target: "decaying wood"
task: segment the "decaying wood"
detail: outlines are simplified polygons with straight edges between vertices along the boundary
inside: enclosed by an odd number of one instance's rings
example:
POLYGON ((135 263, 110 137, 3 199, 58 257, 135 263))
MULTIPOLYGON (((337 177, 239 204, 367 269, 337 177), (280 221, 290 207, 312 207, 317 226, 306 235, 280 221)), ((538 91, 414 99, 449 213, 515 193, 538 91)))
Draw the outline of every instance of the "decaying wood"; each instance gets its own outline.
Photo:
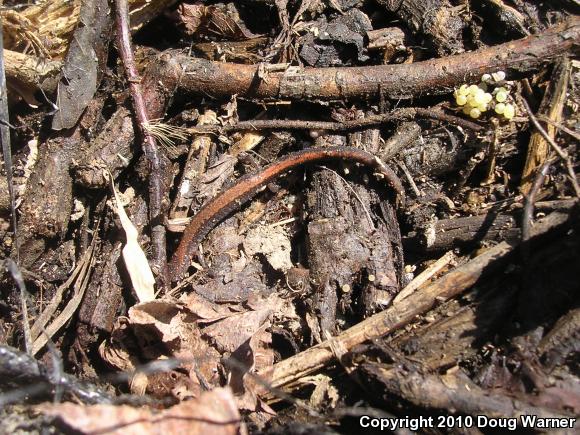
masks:
POLYGON ((505 3, 503 0, 485 0, 479 5, 474 6, 479 7, 485 12, 489 12, 498 22, 498 27, 502 27, 501 31, 508 32, 512 32, 520 36, 525 36, 530 34, 525 25, 525 17, 514 8, 505 3))
POLYGON ((531 405, 521 400, 497 393, 490 392, 480 388, 465 375, 460 373, 450 373, 445 375, 427 374, 401 367, 392 367, 369 363, 362 366, 362 372, 370 376, 369 382, 379 389, 386 400, 393 396, 401 398, 418 406, 431 409, 453 409, 462 414, 502 418, 516 418, 522 415, 534 415, 540 418, 571 418, 574 414, 564 414, 540 407, 531 405))
MULTIPOLYGON (((200 177, 205 173, 208 160, 212 145, 212 136, 200 134, 195 137, 191 145, 178 187, 178 190, 171 209, 169 218, 172 219, 186 218, 198 190, 200 177), (197 159, 194 159, 194 153, 200 153, 197 159)), ((218 123, 215 112, 211 111, 207 111, 198 118, 198 126, 207 125, 214 125, 218 123)))
POLYGON ((368 31, 367 36, 369 40, 367 48, 370 50, 388 50, 393 52, 405 48, 405 42, 406 36, 403 30, 397 27, 391 27, 387 28, 368 31))
POLYGON ((427 372, 434 373, 446 368, 455 366, 461 362, 475 358, 480 351, 478 344, 492 338, 494 334, 503 326, 502 320, 509 315, 516 297, 515 290, 503 290, 492 292, 474 303, 467 307, 462 307, 455 301, 449 301, 436 309, 434 314, 442 316, 439 320, 425 326, 414 329, 394 340, 389 341, 389 345, 397 349, 412 359, 421 361, 422 368, 427 372))
MULTIPOLYGON (((389 333, 408 323, 418 315, 426 312, 436 304, 454 297, 472 286, 487 273, 503 264, 506 258, 519 243, 511 244, 502 242, 467 263, 458 267, 430 285, 424 287, 400 302, 350 328, 337 336, 274 365, 270 381, 272 387, 283 387, 300 382, 302 377, 315 372, 334 359, 333 342, 339 347, 347 350, 363 342, 389 333)), ((566 223, 572 214, 555 212, 538 223, 534 229, 534 235, 538 236, 566 223)))
MULTIPOLYGON (((316 310, 319 314, 321 333, 314 336, 325 337, 336 332, 336 318, 355 302, 351 291, 361 276, 363 281, 361 301, 366 313, 371 313, 379 307, 388 305, 393 296, 400 290, 403 262, 399 228, 392 206, 362 186, 358 185, 350 186, 349 182, 334 171, 325 168, 315 172, 312 177, 312 185, 307 194, 307 203, 310 221, 308 225, 308 263, 310 267, 310 279, 316 289, 316 310), (376 207, 378 202, 383 208, 383 216, 372 216, 369 211, 376 207)), ((373 152, 378 149, 378 141, 363 140, 360 146, 373 152)), ((316 140, 319 145, 333 137, 326 136, 316 140)))
POLYGON ((386 162, 397 155, 397 154, 406 148, 420 136, 421 132, 421 128, 415 121, 406 121, 408 122, 403 122, 398 125, 390 138, 386 140, 380 151, 380 156, 382 160, 386 162))
POLYGON ((85 142, 81 129, 92 129, 98 121, 104 103, 103 99, 94 99, 79 120, 79 126, 56 133, 40 149, 38 163, 31 174, 21 208, 22 215, 21 220, 22 241, 21 246, 21 263, 25 268, 29 268, 45 250, 49 240, 62 239, 66 233, 71 218, 73 182, 69 171, 71 163, 85 142))
POLYGON ((9 89, 21 96, 30 104, 39 104, 33 93, 40 90, 48 94, 54 91, 60 78, 60 71, 62 66, 62 62, 57 60, 45 60, 29 55, 5 49, 4 54, 6 73, 9 89))
POLYGON ((111 332, 117 317, 117 313, 121 304, 123 284, 119 271, 118 263, 121 257, 122 244, 120 242, 114 245, 103 245, 99 247, 99 257, 107 259, 103 262, 98 262, 95 266, 93 273, 93 277, 89 283, 81 306, 79 312, 79 320, 83 323, 102 331, 111 332))
MULTIPOLYGON (((538 112, 544 115, 551 120, 557 123, 561 123, 563 109, 567 93, 571 64, 568 59, 564 59, 557 64, 545 94, 538 112)), ((522 175, 522 179, 520 187, 522 193, 527 194, 531 187, 537 169, 542 166, 548 157, 550 149, 550 145, 539 131, 534 131, 531 136, 528 148, 526 160, 522 175)), ((546 132, 554 139, 557 131, 556 127, 551 124, 546 126, 546 132)))
POLYGON ((573 309, 564 316, 558 320, 551 330, 546 335, 539 344, 538 349, 538 354, 543 355, 544 365, 550 369, 560 364, 568 357, 572 357, 580 351, 580 308, 573 309))
POLYGON ((427 39, 439 55, 452 54, 463 51, 462 36, 462 32, 465 25, 456 8, 452 7, 449 1, 445 0, 378 0, 378 3, 388 11, 397 15, 412 31, 425 35, 427 39))
POLYGON ((348 99, 383 95, 393 98, 410 98, 414 96, 450 92, 452 88, 473 80, 479 80, 482 74, 503 70, 513 77, 532 71, 556 58, 566 52, 574 50, 580 37, 580 18, 575 17, 540 34, 473 52, 409 64, 335 68, 288 68, 282 72, 271 72, 262 80, 258 74, 259 66, 254 66, 212 62, 169 52, 163 53, 151 74, 151 88, 177 90, 193 94, 225 97, 234 94, 251 98, 306 99, 348 99))
POLYGON ((134 146, 135 135, 133 121, 130 116, 129 110, 121 106, 109 119, 95 139, 90 142, 89 146, 83 149, 73 162, 74 179, 75 183, 88 188, 105 188, 108 183, 104 175, 104 169, 110 173, 114 179, 134 161, 136 150, 134 146))
POLYGON ((490 212, 483 215, 438 220, 432 225, 426 228, 419 234, 404 238, 405 248, 430 252, 440 252, 460 247, 464 247, 485 241, 514 240, 519 237, 520 231, 516 226, 516 221, 513 216, 490 212))
POLYGON ((382 63, 387 64, 399 53, 403 53, 407 51, 407 44, 409 43, 409 39, 403 30, 397 27, 388 27, 367 32, 367 36, 369 41, 367 47, 368 51, 379 51, 382 56, 382 63))

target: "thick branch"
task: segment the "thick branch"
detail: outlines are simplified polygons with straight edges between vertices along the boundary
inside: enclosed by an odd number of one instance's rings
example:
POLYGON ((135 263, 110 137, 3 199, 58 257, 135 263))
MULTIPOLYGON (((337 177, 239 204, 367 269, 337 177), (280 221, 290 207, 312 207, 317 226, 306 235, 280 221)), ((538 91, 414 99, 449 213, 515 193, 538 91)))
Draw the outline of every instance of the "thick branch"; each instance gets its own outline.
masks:
POLYGON ((214 62, 198 59, 175 53, 166 53, 161 57, 162 62, 154 67, 153 75, 168 90, 179 89, 192 94, 225 97, 234 94, 255 98, 309 99, 334 99, 375 97, 381 94, 394 98, 409 98, 413 96, 448 92, 455 86, 480 78, 481 74, 504 70, 511 77, 532 71, 568 51, 577 49, 580 32, 580 18, 575 17, 562 24, 537 35, 472 52, 410 64, 333 68, 306 68, 290 67, 280 72, 264 72, 257 66, 214 62))

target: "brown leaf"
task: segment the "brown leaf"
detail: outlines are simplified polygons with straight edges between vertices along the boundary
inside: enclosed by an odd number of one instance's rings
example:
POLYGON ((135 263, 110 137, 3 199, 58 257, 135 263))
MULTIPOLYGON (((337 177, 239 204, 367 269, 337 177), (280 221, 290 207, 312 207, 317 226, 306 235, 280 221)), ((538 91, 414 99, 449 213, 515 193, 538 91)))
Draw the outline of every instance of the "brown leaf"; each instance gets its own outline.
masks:
POLYGON ((188 400, 165 410, 159 411, 148 408, 134 408, 130 406, 99 405, 89 406, 67 403, 41 406, 40 411, 48 415, 55 416, 71 428, 84 434, 110 434, 137 435, 186 433, 191 435, 200 434, 239 434, 241 427, 241 420, 231 390, 227 388, 218 388, 204 393, 196 400, 188 400))
POLYGON ((241 40, 253 38, 259 36, 252 33, 245 25, 240 18, 234 4, 210 6, 207 7, 199 4, 181 4, 178 8, 178 15, 185 29, 185 33, 188 35, 219 37, 232 40, 241 40))
POLYGON ((233 314, 228 317, 204 327, 202 329, 204 335, 210 337, 214 342, 218 350, 224 352, 234 352, 262 328, 266 325, 270 326, 270 320, 273 313, 279 313, 285 310, 286 302, 275 293, 266 298, 255 296, 248 300, 247 305, 251 310, 246 312, 233 314))

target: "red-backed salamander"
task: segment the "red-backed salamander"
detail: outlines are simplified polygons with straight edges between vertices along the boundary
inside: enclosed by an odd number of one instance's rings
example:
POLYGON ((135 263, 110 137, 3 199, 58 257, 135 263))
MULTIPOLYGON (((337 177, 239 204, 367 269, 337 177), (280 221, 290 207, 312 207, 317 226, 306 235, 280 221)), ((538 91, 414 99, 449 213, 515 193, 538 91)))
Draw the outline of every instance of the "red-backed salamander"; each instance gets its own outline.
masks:
POLYGON ((190 266, 192 258, 197 254, 199 244, 217 224, 252 198, 259 192, 261 188, 281 175, 301 165, 330 160, 340 160, 351 161, 369 166, 384 176, 387 181, 396 192, 400 200, 404 202, 404 189, 399 179, 392 170, 374 155, 360 149, 349 147, 339 146, 335 147, 311 148, 292 153, 254 173, 243 176, 229 188, 205 204, 192 219, 183 233, 182 238, 169 264, 169 271, 172 281, 176 282, 184 276, 190 266))

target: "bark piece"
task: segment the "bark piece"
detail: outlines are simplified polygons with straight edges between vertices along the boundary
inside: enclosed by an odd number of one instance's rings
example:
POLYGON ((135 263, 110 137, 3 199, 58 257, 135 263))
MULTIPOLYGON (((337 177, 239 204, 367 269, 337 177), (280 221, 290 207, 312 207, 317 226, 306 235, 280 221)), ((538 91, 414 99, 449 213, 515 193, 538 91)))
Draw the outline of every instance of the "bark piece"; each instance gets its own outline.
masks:
POLYGON ((108 46, 111 35, 112 25, 112 17, 107 0, 91 0, 82 2, 78 24, 70 43, 62 71, 62 77, 58 84, 57 101, 58 109, 53 117, 52 124, 53 130, 69 129, 75 125, 81 114, 92 99, 96 91, 105 69, 108 55, 108 46))
POLYGON ((404 238, 405 248, 416 250, 424 250, 428 252, 438 252, 458 248, 464 248, 484 241, 515 240, 519 237, 520 231, 513 216, 490 212, 483 215, 439 220, 416 235, 404 238))
POLYGON ((368 43, 367 48, 370 50, 386 50, 394 52, 405 49, 405 42, 406 36, 404 31, 398 27, 389 27, 375 30, 371 30, 367 32, 368 43))
POLYGON ((48 240, 64 237, 71 219, 72 201, 72 180, 69 170, 72 162, 84 142, 81 131, 92 129, 100 116, 103 103, 103 99, 94 99, 81 117, 76 127, 56 133, 40 149, 38 161, 31 175, 21 209, 22 215, 20 225, 22 231, 21 264, 28 269, 44 251, 48 240))
POLYGON ((459 15, 457 8, 453 8, 447 0, 377 0, 377 2, 387 10, 397 15, 414 32, 418 32, 424 35, 435 50, 438 55, 454 54, 463 51, 462 34, 465 24, 459 15))
POLYGON ((133 122, 127 109, 121 106, 107 122, 102 131, 75 160, 73 168, 75 175, 74 179, 76 183, 88 188, 105 188, 108 183, 103 174, 104 170, 110 172, 114 180, 133 161, 136 150, 134 146, 135 136, 133 122))
POLYGON ((321 67, 337 66, 351 64, 353 60, 364 61, 368 60, 368 56, 364 52, 364 35, 373 28, 367 15, 357 9, 352 9, 327 23, 319 21, 316 35, 309 33, 299 41, 302 45, 300 51, 300 56, 305 63, 310 66, 321 67))
MULTIPOLYGON (((556 123, 560 123, 562 119, 562 114, 566 98, 571 67, 571 62, 567 59, 563 59, 556 67, 553 73, 547 89, 537 114, 543 114, 556 123)), ((549 155, 550 151, 550 145, 539 131, 533 131, 529 142, 525 165, 523 170, 520 188, 523 194, 527 194, 531 189, 536 173, 545 162, 549 155)), ((557 132, 556 126, 549 124, 544 128, 553 140, 557 132)))

